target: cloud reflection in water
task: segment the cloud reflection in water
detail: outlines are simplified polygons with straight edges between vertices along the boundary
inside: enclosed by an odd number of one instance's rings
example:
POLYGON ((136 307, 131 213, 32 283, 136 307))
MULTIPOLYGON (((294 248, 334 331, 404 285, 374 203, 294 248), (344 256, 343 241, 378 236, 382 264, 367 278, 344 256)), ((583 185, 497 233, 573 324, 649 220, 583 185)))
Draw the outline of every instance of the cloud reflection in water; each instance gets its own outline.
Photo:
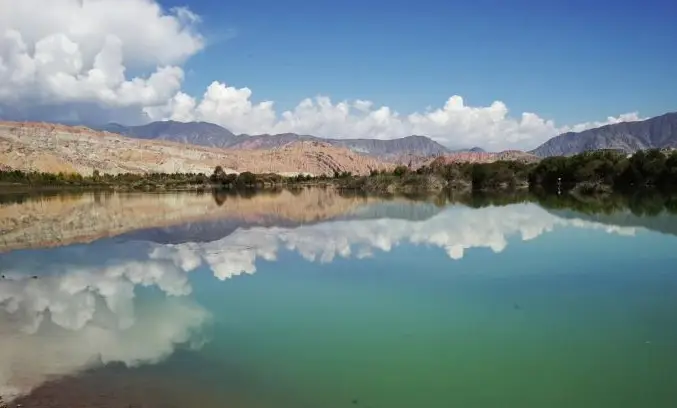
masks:
POLYGON ((28 260, 26 269, 21 268, 21 253, 11 253, 2 258, 15 258, 0 285, 0 395, 6 400, 25 394, 48 379, 71 374, 101 364, 120 362, 130 366, 157 362, 172 354, 177 344, 191 343, 198 345, 200 331, 211 315, 187 296, 190 292, 185 273, 168 262, 126 260, 118 259, 116 263, 97 268, 94 264, 96 252, 80 266, 76 257, 68 263, 44 263, 42 269, 50 268, 34 280, 31 268, 41 263, 28 260), (142 301, 136 301, 135 286, 155 286, 166 294, 142 301))
POLYGON ((288 228, 281 227, 240 229, 216 241, 170 245, 135 241, 120 242, 108 240, 85 246, 81 245, 37 251, 18 251, 2 255, 3 273, 8 277, 0 282, 0 393, 5 398, 25 393, 51 377, 72 374, 98 363, 121 362, 130 365, 157 362, 170 355, 178 344, 191 342, 210 317, 207 311, 192 301, 188 273, 204 265, 220 280, 256 272, 256 259, 274 261, 280 250, 294 251, 310 262, 328 263, 339 257, 358 259, 371 256, 377 251, 388 252, 402 244, 423 245, 441 248, 453 260, 461 259, 469 248, 488 248, 497 253, 504 250, 513 236, 525 241, 534 239, 558 227, 569 227, 601 230, 614 234, 635 235, 636 228, 615 226, 577 219, 560 218, 533 204, 517 204, 508 206, 474 209, 460 206, 448 208, 423 220, 384 218, 331 221, 288 228), (136 290, 139 286, 156 288, 165 295, 146 302, 137 299, 136 290))
POLYGON ((402 243, 440 247, 453 260, 461 259, 469 248, 489 248, 496 253, 503 251, 508 244, 508 237, 519 236, 523 241, 531 240, 558 227, 570 227, 604 231, 622 235, 634 235, 637 229, 633 227, 621 227, 577 219, 560 218, 533 204, 519 204, 502 207, 487 207, 479 209, 464 207, 452 207, 423 221, 412 221, 400 219, 376 219, 339 221, 300 226, 296 228, 260 228, 240 229, 220 240, 204 243, 191 243, 156 246, 150 254, 154 260, 169 260, 177 266, 206 264, 216 277, 222 280, 245 273, 250 275, 256 271, 256 259, 275 260, 280 249, 295 251, 310 262, 328 263, 339 257, 359 259, 370 256, 376 251, 388 252, 402 243))

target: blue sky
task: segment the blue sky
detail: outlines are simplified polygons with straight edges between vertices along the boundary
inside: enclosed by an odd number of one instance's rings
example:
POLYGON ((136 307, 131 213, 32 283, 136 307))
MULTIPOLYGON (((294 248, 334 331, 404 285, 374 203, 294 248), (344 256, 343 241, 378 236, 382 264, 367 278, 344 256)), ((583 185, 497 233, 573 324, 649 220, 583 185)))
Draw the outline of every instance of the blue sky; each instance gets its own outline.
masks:
POLYGON ((157 120, 202 121, 217 123, 238 134, 300 133, 325 137, 390 139, 414 134, 425 135, 452 148, 479 146, 490 150, 532 149, 555 135, 624 121, 637 120, 677 110, 677 4, 674 0, 622 1, 502 1, 478 0, 465 2, 435 0, 372 2, 359 1, 255 0, 0 0, 0 119, 136 124, 157 120))
MULTIPOLYGON (((274 100, 280 109, 290 109, 304 97, 322 94, 337 99, 368 99, 403 112, 419 111, 430 105, 439 106, 452 94, 462 95, 468 104, 485 106, 496 100, 505 101, 512 112, 534 112, 562 123, 577 123, 632 111, 651 116, 677 109, 677 1, 516 1, 482 0, 470 2, 434 0, 376 2, 345 0, 340 2, 314 1, 239 0, 233 1, 193 0, 187 5, 203 18, 202 28, 209 45, 189 61, 185 87, 192 94, 201 94, 211 81, 218 80, 237 87, 247 86, 255 91, 254 98, 274 100), (235 31, 236 36, 225 41, 235 31)), ((162 1, 165 7, 185 5, 185 1, 162 1)))

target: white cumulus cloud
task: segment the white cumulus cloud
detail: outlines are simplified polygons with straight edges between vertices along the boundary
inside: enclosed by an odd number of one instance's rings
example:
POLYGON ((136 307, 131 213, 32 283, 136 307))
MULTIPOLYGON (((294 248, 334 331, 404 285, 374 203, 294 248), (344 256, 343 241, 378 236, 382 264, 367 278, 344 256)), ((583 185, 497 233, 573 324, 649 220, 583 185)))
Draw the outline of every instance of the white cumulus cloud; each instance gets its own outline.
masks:
POLYGON ((290 132, 336 138, 366 138, 389 139, 415 134, 426 135, 450 147, 480 146, 492 150, 533 148, 553 136, 566 131, 578 131, 607 124, 640 119, 637 113, 628 113, 594 122, 566 125, 557 124, 532 112, 510 112, 505 102, 496 101, 487 106, 469 106, 460 95, 451 95, 440 107, 412 113, 402 113, 363 99, 335 101, 326 96, 303 99, 294 109, 279 112, 272 101, 255 101, 251 88, 230 86, 215 80, 200 97, 182 92, 184 62, 204 48, 205 40, 198 30, 202 18, 186 7, 164 9, 154 0, 0 0, 0 115, 17 118, 53 120, 132 122, 142 120, 208 121, 222 125, 235 133, 257 134, 290 132))
POLYGON ((461 96, 455 95, 449 98, 441 108, 407 114, 401 114, 386 106, 377 106, 371 101, 361 100, 333 102, 329 97, 322 96, 304 99, 293 109, 278 114, 272 101, 253 102, 250 88, 236 88, 214 81, 200 100, 179 91, 163 106, 146 107, 145 112, 152 120, 207 121, 222 125, 235 133, 256 134, 272 134, 289 132, 335 138, 391 139, 413 135, 426 135, 443 144, 454 147, 480 146, 491 150, 520 149, 532 148, 552 137, 568 131, 580 131, 599 126, 627 121, 642 120, 636 112, 624 114, 601 121, 577 124, 572 126, 560 126, 533 113, 526 112, 516 117, 511 116, 506 105, 499 100, 486 107, 468 106, 461 96))
POLYGON ((190 57, 203 48, 203 37, 194 29, 201 19, 187 8, 163 10, 157 2, 141 0, 0 0, 0 105, 30 116, 31 111, 76 114, 84 103, 98 107, 101 112, 113 112, 130 107, 140 115, 142 107, 167 103, 180 89, 184 75, 181 65, 190 57))

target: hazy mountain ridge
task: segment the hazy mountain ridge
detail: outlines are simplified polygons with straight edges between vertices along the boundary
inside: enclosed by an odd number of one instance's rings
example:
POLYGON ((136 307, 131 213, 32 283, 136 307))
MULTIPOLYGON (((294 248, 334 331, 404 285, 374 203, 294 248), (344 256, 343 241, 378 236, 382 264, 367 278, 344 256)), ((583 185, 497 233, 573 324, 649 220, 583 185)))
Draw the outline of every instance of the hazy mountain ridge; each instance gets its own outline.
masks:
POLYGON ((211 147, 225 147, 224 141, 231 141, 236 137, 233 133, 222 127, 217 125, 205 122, 194 122, 186 123, 174 121, 164 121, 162 122, 154 122, 143 125, 130 127, 114 123, 99 127, 94 126, 97 130, 101 130, 141 139, 149 139, 164 140, 211 147))
POLYGON ((247 150, 248 149, 267 149, 278 148, 287 144, 300 141, 314 141, 326 143, 339 147, 344 147, 359 153, 386 159, 395 159, 403 155, 429 156, 446 154, 458 151, 484 151, 478 147, 455 150, 448 148, 426 136, 414 135, 401 138, 385 140, 379 139, 341 139, 325 138, 309 135, 301 135, 294 133, 251 135, 236 135, 225 128, 215 124, 204 122, 188 122, 164 121, 138 126, 126 126, 118 124, 109 124, 93 128, 141 139, 157 139, 204 146, 247 150))
POLYGON ((579 132, 569 132, 554 137, 535 149, 529 152, 539 157, 560 156, 566 156, 592 150, 607 149, 619 150, 630 153, 640 150, 654 148, 672 148, 677 147, 677 111, 641 121, 617 123, 579 132))

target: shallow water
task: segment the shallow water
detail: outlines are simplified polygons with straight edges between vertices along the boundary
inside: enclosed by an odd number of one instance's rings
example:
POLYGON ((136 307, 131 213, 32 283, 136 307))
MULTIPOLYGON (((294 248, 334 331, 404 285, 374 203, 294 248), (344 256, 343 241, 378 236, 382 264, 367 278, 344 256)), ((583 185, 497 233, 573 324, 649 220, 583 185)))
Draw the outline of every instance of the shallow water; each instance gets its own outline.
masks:
POLYGON ((284 193, 278 196, 232 197, 218 204, 208 195, 198 198, 181 195, 80 197, 51 201, 29 201, 37 224, 7 218, 27 207, 0 207, 5 223, 0 263, 0 396, 26 406, 74 407, 78 406, 323 407, 675 407, 677 398, 677 237, 670 233, 677 217, 666 213, 644 218, 625 210, 605 215, 589 215, 570 210, 548 210, 532 202, 472 208, 460 204, 341 196, 326 192, 284 193), (91 217, 105 223, 64 221, 91 217), (42 227, 49 239, 40 240, 42 227))

